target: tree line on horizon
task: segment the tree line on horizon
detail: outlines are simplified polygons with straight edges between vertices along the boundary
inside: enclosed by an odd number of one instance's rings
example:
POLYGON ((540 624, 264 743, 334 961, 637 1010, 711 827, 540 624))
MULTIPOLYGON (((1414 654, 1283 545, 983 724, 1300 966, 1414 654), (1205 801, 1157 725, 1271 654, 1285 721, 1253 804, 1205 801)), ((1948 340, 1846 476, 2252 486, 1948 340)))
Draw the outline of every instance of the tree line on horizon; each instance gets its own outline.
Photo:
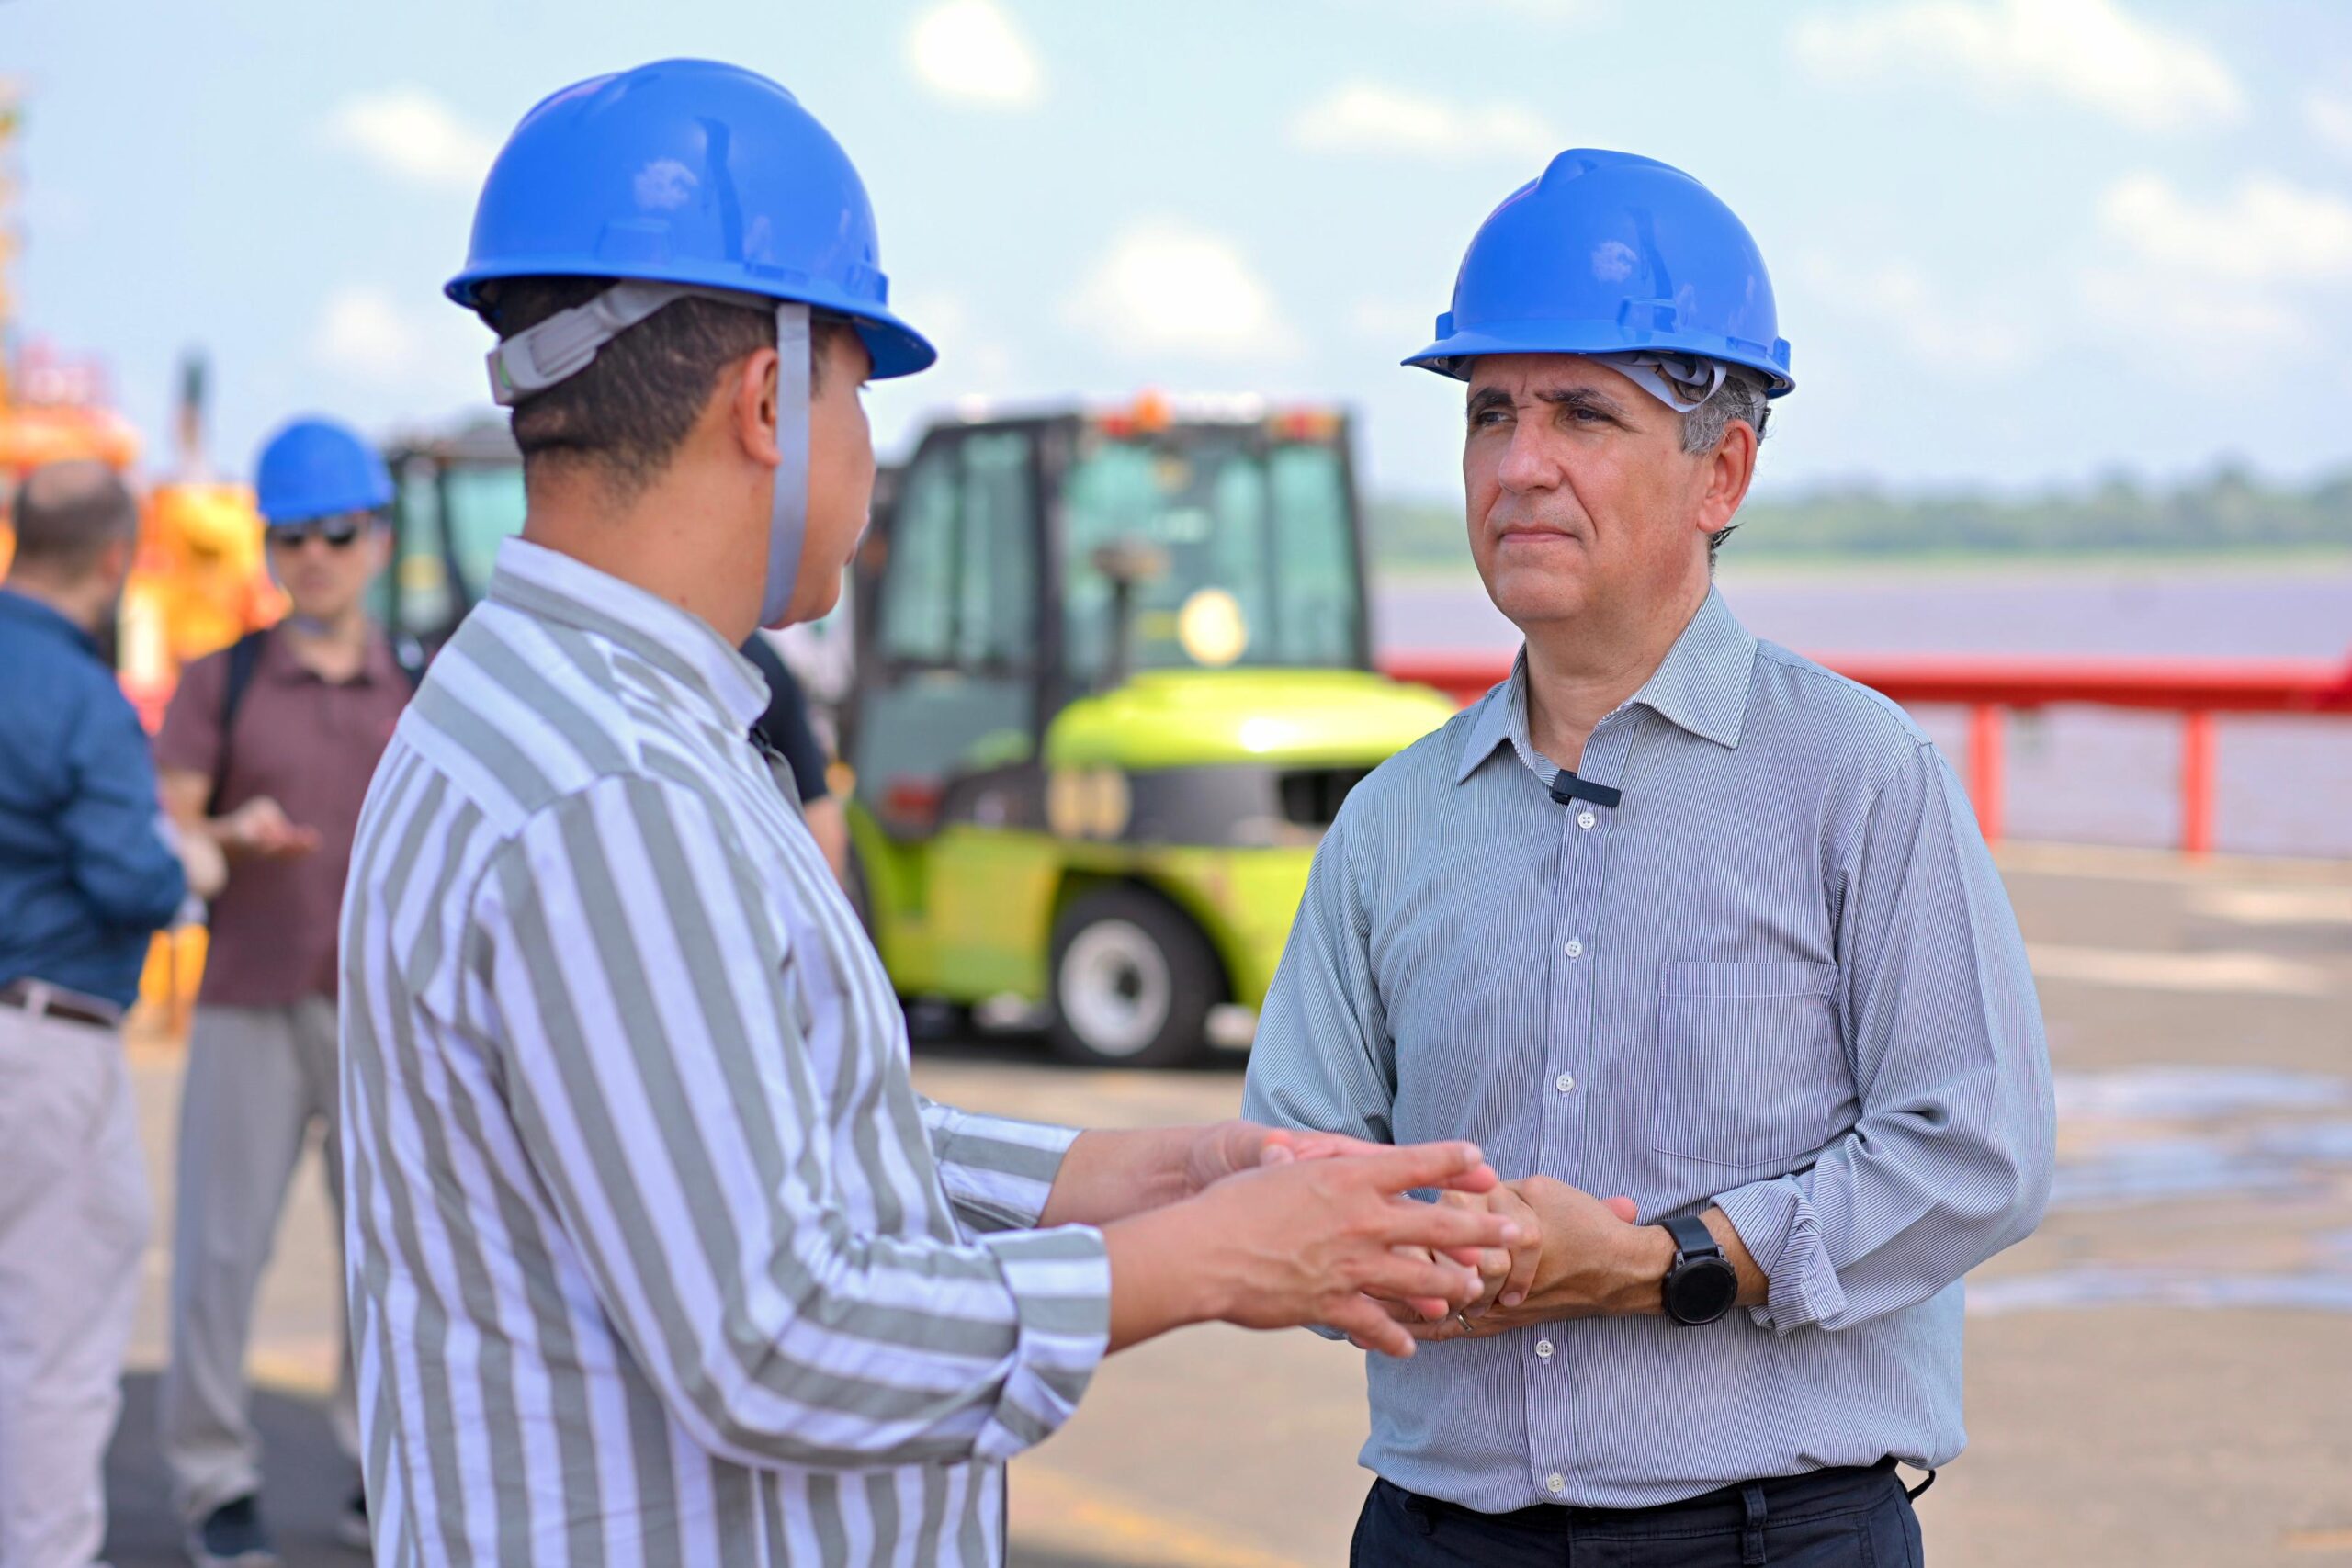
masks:
MULTIPOLYGON (((1743 507, 1732 547, 1750 556, 1842 558, 1945 554, 2057 555, 2155 550, 2181 554, 2217 554, 2252 549, 2352 547, 2352 470, 2300 488, 2266 483, 2243 468, 2228 465, 2199 479, 2156 489, 2123 477, 2109 478, 2086 491, 2013 496, 1971 491, 1897 492, 1866 483, 1828 484, 1792 496, 1752 500, 1743 507)), ((1375 564, 1392 570, 1468 566, 1460 503, 1374 498, 1366 509, 1369 543, 1375 564)))

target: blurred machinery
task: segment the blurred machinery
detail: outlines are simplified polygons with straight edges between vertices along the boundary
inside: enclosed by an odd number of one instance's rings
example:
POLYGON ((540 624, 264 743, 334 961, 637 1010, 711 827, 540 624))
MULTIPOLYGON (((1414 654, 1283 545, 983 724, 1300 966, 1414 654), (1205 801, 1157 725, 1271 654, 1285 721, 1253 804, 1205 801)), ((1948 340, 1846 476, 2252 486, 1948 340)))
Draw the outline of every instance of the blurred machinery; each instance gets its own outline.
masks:
MULTIPOLYGON (((191 354, 181 367, 173 472, 147 489, 134 569, 125 590, 110 651, 125 691, 151 731, 159 724, 182 667, 283 614, 283 598, 269 579, 262 553, 262 525, 248 488, 210 479, 202 452, 205 371, 201 357, 191 354)), ((93 457, 126 474, 140 457, 139 434, 112 405, 107 377, 96 361, 68 357, 20 335, 8 269, 24 239, 17 216, 17 146, 23 125, 22 93, 14 84, 0 81, 0 579, 14 549, 4 504, 25 473, 50 462, 93 457)), ((196 924, 157 937, 142 983, 142 997, 174 1035, 181 1031, 202 969, 205 932, 196 924)))

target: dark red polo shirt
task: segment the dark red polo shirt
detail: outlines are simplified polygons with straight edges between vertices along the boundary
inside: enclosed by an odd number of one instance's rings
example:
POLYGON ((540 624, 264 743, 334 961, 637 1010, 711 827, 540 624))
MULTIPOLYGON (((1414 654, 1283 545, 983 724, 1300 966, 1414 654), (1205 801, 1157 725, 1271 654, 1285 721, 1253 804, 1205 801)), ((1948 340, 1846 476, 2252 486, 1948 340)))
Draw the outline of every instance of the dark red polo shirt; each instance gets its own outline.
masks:
MULTIPOLYGON (((210 907, 208 956, 199 1000, 228 1006, 275 1006, 336 993, 339 908, 361 805, 378 762, 413 690, 379 632, 356 679, 332 684, 301 665, 278 636, 268 636, 235 716, 219 809, 222 815, 261 795, 276 799, 292 823, 318 830, 321 846, 309 855, 287 861, 240 860, 232 865, 229 885, 210 907)), ((212 775, 222 749, 220 720, 229 662, 225 649, 187 666, 156 739, 157 766, 212 775)))

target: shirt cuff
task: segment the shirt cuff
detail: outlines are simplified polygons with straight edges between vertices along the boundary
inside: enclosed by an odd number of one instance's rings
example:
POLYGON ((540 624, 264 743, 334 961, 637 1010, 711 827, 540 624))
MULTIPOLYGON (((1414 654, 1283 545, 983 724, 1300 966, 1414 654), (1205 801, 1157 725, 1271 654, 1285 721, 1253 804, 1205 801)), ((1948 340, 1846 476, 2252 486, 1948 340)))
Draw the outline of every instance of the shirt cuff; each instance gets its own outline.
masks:
POLYGON ((986 1236, 979 1243, 995 1256, 1015 1304, 1019 1325, 1012 1368, 992 1414, 975 1442, 976 1458, 1001 1462, 1049 1438, 1074 1412, 1108 1348, 1111 1280, 1107 1250, 1100 1231, 1087 1225, 986 1236))
POLYGON ((974 1234, 1033 1229, 1039 1224, 1055 1179, 1079 1129, 974 1114, 944 1105, 925 1104, 922 1114, 944 1187, 959 1220, 974 1234))
POLYGON ((1817 1213, 1794 1179, 1783 1178, 1747 1185, 1716 1196, 1713 1204, 1723 1212, 1769 1283, 1767 1302, 1749 1310, 1755 1323, 1781 1336, 1832 1317, 1844 1310, 1845 1297, 1824 1245, 1817 1213))

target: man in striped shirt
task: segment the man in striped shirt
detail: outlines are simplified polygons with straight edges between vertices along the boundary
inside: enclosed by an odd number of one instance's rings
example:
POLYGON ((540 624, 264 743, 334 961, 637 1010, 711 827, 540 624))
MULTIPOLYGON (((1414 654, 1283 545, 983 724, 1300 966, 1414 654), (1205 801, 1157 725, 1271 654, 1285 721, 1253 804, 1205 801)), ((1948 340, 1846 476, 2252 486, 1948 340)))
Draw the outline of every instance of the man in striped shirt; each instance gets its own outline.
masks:
POLYGON ((1931 744, 1894 705, 1742 629, 1710 576, 1752 474, 1769 398, 1791 389, 1768 276, 1738 219, 1688 175, 1642 157, 1577 149, 1502 203, 1474 240, 1436 343, 1408 360, 1465 381, 1464 473, 1471 551, 1493 602, 1526 636, 1510 681, 1351 792, 1323 843, 1259 1028, 1244 1111, 1276 1123, 1385 1139, 1476 1137, 1511 1184, 1487 1201, 1535 1232, 1475 1308, 1419 1325, 1428 1354, 1370 1366, 1372 1488, 1355 1540, 1363 1568, 1606 1562, 1617 1568, 1800 1562, 1816 1568, 1918 1562, 1919 1529, 1894 1465, 1939 1466, 1961 1450, 1962 1275, 2032 1230, 2048 1193, 2055 1128, 2047 1051, 2018 928, 1957 781, 1931 744))
POLYGON ((885 309, 865 195, 839 146, 775 83, 723 65, 672 61, 569 88, 526 116, 492 171, 456 295, 500 332, 492 378, 525 456, 530 520, 503 551, 486 600, 439 654, 382 761, 363 816, 344 913, 343 1087, 350 1291, 376 1558, 384 1563, 998 1563, 1003 1557, 1003 1464, 1067 1418, 1102 1354, 1191 1321, 1337 1325, 1401 1355, 1413 1342, 1362 1292, 1407 1297, 1432 1314, 1474 1299, 1478 1252, 1519 1238, 1508 1217, 1404 1200, 1416 1188, 1486 1192, 1496 1179, 1467 1144, 1394 1150, 1244 1125, 1087 1134, 967 1115, 918 1098, 891 985, 797 814, 787 774, 749 742, 765 689, 735 648, 753 628, 822 614, 862 526, 874 471, 859 385, 928 364, 931 347, 885 309))

